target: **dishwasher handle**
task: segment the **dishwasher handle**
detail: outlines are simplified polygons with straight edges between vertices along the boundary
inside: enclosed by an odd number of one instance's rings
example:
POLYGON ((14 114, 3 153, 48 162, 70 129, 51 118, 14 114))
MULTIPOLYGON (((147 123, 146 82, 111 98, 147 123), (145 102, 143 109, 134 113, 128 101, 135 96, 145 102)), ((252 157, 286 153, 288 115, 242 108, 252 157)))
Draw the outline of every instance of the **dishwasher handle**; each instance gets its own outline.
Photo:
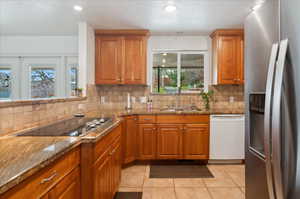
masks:
POLYGON ((231 120, 235 119, 240 120, 244 120, 244 115, 212 115, 211 118, 213 120, 222 120, 220 119, 225 120, 231 120))

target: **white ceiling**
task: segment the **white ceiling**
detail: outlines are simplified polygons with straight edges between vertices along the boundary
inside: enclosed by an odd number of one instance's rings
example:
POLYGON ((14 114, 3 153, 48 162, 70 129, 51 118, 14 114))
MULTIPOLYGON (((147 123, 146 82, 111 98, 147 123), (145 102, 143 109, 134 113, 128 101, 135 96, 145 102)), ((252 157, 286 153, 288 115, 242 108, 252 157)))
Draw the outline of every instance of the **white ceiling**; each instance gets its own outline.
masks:
POLYGON ((207 34, 218 28, 237 28, 242 27, 243 21, 250 11, 256 0, 173 0, 178 10, 174 13, 165 13, 164 8, 167 4, 168 0, 0 0, 0 34, 5 35, 68 35, 77 33, 77 22, 81 20, 90 23, 94 28, 115 29, 123 29, 137 28, 150 29, 153 34, 182 32, 185 34, 207 34), (85 9, 79 14, 72 9, 74 4, 80 4, 85 9))

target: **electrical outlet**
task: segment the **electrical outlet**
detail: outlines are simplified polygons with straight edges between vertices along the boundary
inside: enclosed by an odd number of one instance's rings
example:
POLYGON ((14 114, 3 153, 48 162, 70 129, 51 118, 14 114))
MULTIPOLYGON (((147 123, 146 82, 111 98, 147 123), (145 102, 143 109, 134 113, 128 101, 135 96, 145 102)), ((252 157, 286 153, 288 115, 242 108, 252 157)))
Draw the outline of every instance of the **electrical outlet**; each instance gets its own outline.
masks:
POLYGON ((106 102, 106 97, 105 96, 101 96, 100 99, 101 104, 105 104, 106 102))
POLYGON ((230 96, 229 98, 229 102, 232 103, 236 102, 235 101, 235 97, 234 96, 230 96))
POLYGON ((141 97, 140 98, 140 103, 147 103, 147 97, 145 96, 141 97))

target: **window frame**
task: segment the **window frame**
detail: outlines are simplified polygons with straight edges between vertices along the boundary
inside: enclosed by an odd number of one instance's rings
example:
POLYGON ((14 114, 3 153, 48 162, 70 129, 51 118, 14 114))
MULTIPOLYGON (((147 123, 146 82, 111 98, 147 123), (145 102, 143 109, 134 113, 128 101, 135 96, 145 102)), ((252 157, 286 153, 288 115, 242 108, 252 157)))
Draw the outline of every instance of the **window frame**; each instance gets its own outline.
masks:
POLYGON ((68 66, 68 61, 72 59, 71 63, 74 64, 77 60, 77 66, 78 74, 77 85, 79 82, 79 65, 78 60, 79 58, 77 54, 69 54, 59 55, 53 54, 55 55, 24 55, 20 56, 12 55, 0 55, 0 63, 0 68, 10 68, 2 65, 6 65, 11 66, 12 72, 12 83, 11 98, 1 98, 0 102, 3 102, 17 100, 44 100, 66 98, 73 98, 78 96, 71 96, 71 92, 69 83, 71 78, 70 76, 69 69, 72 68, 68 66), (25 64, 54 64, 55 67, 42 66, 37 66, 32 68, 54 68, 55 72, 55 96, 48 98, 31 98, 31 67, 25 64))
POLYGON ((19 71, 20 65, 20 61, 19 57, 14 56, 10 57, 9 55, 9 57, 3 56, 5 57, 1 57, 0 65, 0 68, 5 69, 11 69, 11 85, 12 83, 11 90, 11 94, 10 98, 0 98, 0 101, 10 101, 16 99, 20 97, 19 90, 20 92, 20 86, 17 82, 17 79, 21 78, 18 76, 20 75, 19 71), (12 67, 2 66, 1 65, 6 65, 6 64, 11 66, 12 67))
MULTIPOLYGON (((208 51, 186 50, 185 51, 179 50, 152 50, 151 54, 150 63, 150 68, 151 66, 150 73, 150 78, 149 78, 151 82, 150 81, 151 89, 151 94, 160 95, 169 95, 167 94, 163 94, 155 92, 153 92, 153 62, 154 54, 170 53, 177 54, 177 88, 180 87, 181 87, 181 80, 180 82, 181 74, 181 55, 184 54, 196 54, 203 55, 204 57, 204 89, 203 89, 206 93, 208 90, 208 88, 210 79, 209 60, 209 56, 208 51)), ((184 92, 184 94, 196 94, 193 92, 184 92)), ((175 93, 178 94, 178 92, 175 93)))

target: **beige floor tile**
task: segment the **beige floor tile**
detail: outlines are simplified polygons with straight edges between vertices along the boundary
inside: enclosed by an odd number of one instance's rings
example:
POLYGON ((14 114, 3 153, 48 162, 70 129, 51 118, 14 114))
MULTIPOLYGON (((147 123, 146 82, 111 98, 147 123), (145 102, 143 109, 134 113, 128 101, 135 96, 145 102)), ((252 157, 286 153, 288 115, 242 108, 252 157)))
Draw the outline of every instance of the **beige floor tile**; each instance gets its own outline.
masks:
POLYGON ((143 191, 143 195, 142 199, 176 199, 174 188, 144 188, 143 191))
POLYGON ((230 171, 232 172, 227 172, 228 174, 232 179, 238 186, 243 187, 245 186, 245 174, 244 172, 236 171, 230 171))
POLYGON ((144 178, 144 173, 137 173, 123 172, 121 178, 120 188, 121 187, 141 187, 143 186, 144 178))
POLYGON ((210 195, 207 189, 205 188, 175 188, 175 192, 176 196, 177 199, 211 199, 210 195))
POLYGON ((178 179, 174 179, 174 182, 175 188, 178 187, 205 187, 205 185, 203 181, 203 179, 195 178, 176 178, 178 179))
POLYGON ((173 179, 159 178, 146 178, 144 181, 144 188, 147 187, 170 187, 174 188, 174 181, 173 179))
POLYGON ((149 178, 150 174, 150 165, 147 165, 146 167, 145 174, 145 178, 149 178))
POLYGON ((237 187, 237 186, 228 174, 224 172, 218 172, 213 175, 216 177, 212 178, 203 178, 203 180, 206 186, 209 187, 237 187))
POLYGON ((239 188, 208 188, 208 189, 210 193, 213 198, 214 199, 245 199, 245 196, 239 188))
POLYGON ((121 192, 142 192, 143 191, 142 187, 134 187, 136 188, 130 187, 119 187, 118 191, 121 192))
POLYGON ((127 174, 127 172, 134 173, 145 173, 146 171, 147 165, 134 165, 129 167, 128 167, 122 170, 122 172, 126 172, 127 174))
POLYGON ((230 172, 245 172, 245 165, 225 165, 223 166, 225 171, 230 172))

